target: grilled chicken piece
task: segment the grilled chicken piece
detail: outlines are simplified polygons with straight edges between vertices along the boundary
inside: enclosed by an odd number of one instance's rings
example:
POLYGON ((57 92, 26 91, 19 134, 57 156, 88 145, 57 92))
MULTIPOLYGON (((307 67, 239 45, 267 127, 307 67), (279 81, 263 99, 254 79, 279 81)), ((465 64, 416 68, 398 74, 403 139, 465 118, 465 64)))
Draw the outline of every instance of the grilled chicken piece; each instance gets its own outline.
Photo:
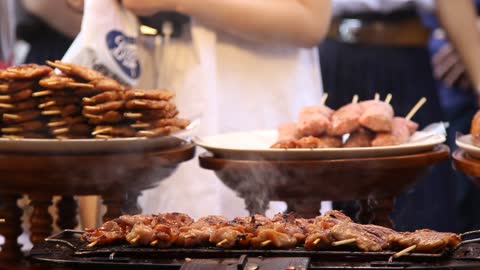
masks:
POLYGON ((3 116, 3 122, 7 124, 12 124, 24 122, 28 121, 33 120, 39 117, 41 114, 39 110, 33 109, 35 110, 26 110, 13 113, 4 113, 3 116))
POLYGON ((98 94, 92 97, 87 97, 83 98, 83 104, 88 105, 94 105, 112 101, 122 100, 123 96, 122 92, 118 91, 109 91, 98 94))
POLYGON ((95 125, 106 124, 119 123, 124 119, 123 114, 117 111, 107 111, 107 112, 99 114, 93 114, 83 113, 83 117, 84 116, 89 119, 88 123, 95 125))
POLYGON ((388 235, 386 237, 383 233, 379 233, 375 230, 370 227, 365 228, 365 226, 363 225, 350 222, 340 222, 334 226, 330 229, 331 235, 338 241, 350 239, 356 239, 355 245, 362 251, 380 251, 390 246, 388 235))
POLYGON ((175 126, 166 126, 164 127, 160 127, 152 129, 138 131, 136 134, 140 137, 149 137, 149 138, 165 136, 179 131, 183 129, 175 126))
POLYGON ((394 112, 393 107, 389 104, 385 102, 381 101, 372 100, 370 101, 361 102, 359 106, 363 106, 364 111, 359 119, 359 123, 364 127, 376 132, 390 132, 392 129, 392 124, 394 116, 394 112))
POLYGON ((13 81, 0 82, 0 93, 6 94, 15 92, 26 89, 30 89, 35 85, 34 81, 28 80, 20 80, 22 81, 17 80, 13 80, 13 81))
POLYGON ((194 221, 191 217, 186 214, 174 212, 170 213, 168 213, 160 214, 156 216, 156 222, 161 224, 165 224, 177 227, 179 228, 182 227, 190 226, 194 221))
POLYGON ((287 249, 295 247, 297 244, 297 239, 294 237, 278 230, 273 225, 273 229, 271 226, 262 226, 257 229, 257 233, 250 241, 250 246, 258 248, 271 247, 287 249))
POLYGON ((418 126, 415 122, 399 117, 395 117, 393 121, 392 127, 392 131, 389 133, 377 133, 376 137, 372 142, 372 146, 386 146, 399 145, 407 142, 412 134, 417 130, 418 126))
POLYGON ((340 136, 345 134, 350 133, 356 130, 360 127, 359 119, 363 113, 362 106, 357 103, 350 103, 340 108, 332 114, 331 119, 331 124, 327 132, 330 135, 336 136, 340 136))
POLYGON ((421 230, 417 230, 414 232, 407 232, 401 233, 391 234, 388 239, 394 247, 406 248, 413 245, 416 245, 415 252, 426 253, 435 253, 440 252, 446 248, 453 248, 458 245, 462 241, 459 235, 452 233, 447 233, 437 232, 432 230, 426 229, 421 230))
POLYGON ((45 76, 52 72, 52 70, 50 67, 41 65, 33 64, 24 64, 8 68, 4 70, 0 70, 0 79, 7 80, 27 80, 45 76))
POLYGON ((119 224, 124 227, 128 226, 128 227, 132 228, 134 224, 140 223, 148 225, 152 224, 154 221, 156 217, 154 215, 150 215, 139 214, 135 215, 123 215, 114 220, 119 224))
POLYGON ((126 112, 124 113, 124 117, 128 119, 140 121, 144 121, 146 122, 159 119, 167 119, 176 117, 178 114, 178 110, 174 109, 172 110, 150 110, 132 111, 126 112))
POLYGON ((295 123, 289 123, 281 125, 278 128, 278 132, 277 141, 281 141, 294 140, 298 139, 301 137, 297 129, 297 124, 295 123))
POLYGON ((474 145, 479 146, 480 146, 480 111, 478 111, 473 118, 471 124, 470 132, 472 137, 472 141, 474 145))
POLYGON ((333 110, 327 106, 323 105, 316 105, 314 106, 309 106, 302 109, 299 115, 300 119, 301 118, 307 115, 314 114, 321 114, 330 119, 334 112, 334 110, 333 110))
POLYGON ((324 134, 327 130, 331 124, 329 118, 322 114, 318 113, 313 113, 311 114, 305 114, 302 116, 300 116, 297 122, 297 127, 298 133, 302 136, 320 136, 324 134))
POLYGON ((148 245, 154 241, 155 239, 155 233, 154 229, 150 226, 139 222, 139 223, 134 224, 134 225, 130 231, 126 234, 125 238, 127 242, 133 245, 148 245))
POLYGON ((32 90, 30 89, 25 89, 20 91, 6 95, 0 95, 0 102, 4 103, 8 103, 11 104, 11 103, 23 101, 30 98, 32 95, 32 90))
POLYGON ((343 146, 344 147, 348 148, 359 147, 370 147, 372 143, 372 141, 375 137, 374 133, 364 128, 360 127, 359 129, 350 134, 349 138, 347 140, 343 146))
POLYGON ((89 82, 95 80, 104 78, 103 74, 99 72, 78 64, 68 63, 62 62, 58 60, 57 60, 53 62, 47 60, 47 64, 60 70, 64 73, 68 75, 82 79, 89 82))
POLYGON ((231 248, 235 246, 249 246, 250 238, 254 235, 246 232, 244 227, 238 224, 229 222, 222 227, 218 228, 210 235, 209 242, 219 247, 224 248, 231 248))
POLYGON ((175 245, 185 247, 192 247, 202 245, 209 243, 210 237, 218 228, 225 226, 229 222, 226 218, 222 216, 212 216, 201 217, 200 219, 188 226, 180 228, 180 233, 178 238, 175 243, 175 245))
POLYGON ((140 109, 143 110, 163 110, 170 111, 176 109, 176 107, 174 104, 167 101, 161 100, 136 99, 134 99, 126 102, 126 108, 130 110, 140 109))
POLYGON ((98 245, 106 245, 124 241, 125 239, 125 228, 122 228, 117 222, 113 221, 108 221, 103 224, 100 228, 96 229, 85 229, 85 233, 82 237, 82 239, 90 243, 94 243, 98 245))
POLYGON ((171 99, 175 96, 175 94, 171 92, 166 90, 156 89, 145 89, 147 90, 139 89, 130 89, 125 92, 125 99, 128 100, 139 99, 158 100, 162 100, 167 101, 171 99))
POLYGON ((125 90, 125 87, 120 84, 115 80, 110 78, 104 77, 93 80, 90 80, 88 83, 93 85, 93 88, 100 91, 114 91, 121 92, 125 90))
POLYGON ((124 105, 124 101, 111 101, 109 102, 103 103, 92 106, 84 106, 83 109, 83 113, 90 114, 100 114, 109 111, 113 111, 122 109, 124 105))
POLYGON ((63 90, 66 88, 73 88, 78 87, 80 86, 76 86, 76 82, 73 78, 65 76, 66 75, 59 75, 54 73, 44 78, 39 81, 39 85, 45 88, 59 90, 63 90))

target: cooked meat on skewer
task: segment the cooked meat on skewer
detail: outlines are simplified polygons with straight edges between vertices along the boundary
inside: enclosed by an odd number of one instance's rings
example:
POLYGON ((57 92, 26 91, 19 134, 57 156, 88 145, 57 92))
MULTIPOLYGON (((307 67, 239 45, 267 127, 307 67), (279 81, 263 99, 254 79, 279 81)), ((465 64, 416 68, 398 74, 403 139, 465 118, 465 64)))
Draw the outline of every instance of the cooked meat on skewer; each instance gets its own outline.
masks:
POLYGON ((122 100, 123 98, 123 94, 119 91, 109 91, 98 94, 92 97, 86 97, 82 99, 84 104, 89 105, 94 105, 112 101, 122 100))
POLYGON ((28 89, 25 89, 20 91, 6 95, 0 95, 0 102, 5 103, 19 102, 28 99, 32 96, 32 90, 28 89))
POLYGON ((343 146, 344 147, 368 147, 372 146, 372 141, 375 137, 374 133, 364 128, 360 127, 359 129, 351 133, 349 137, 343 146))
POLYGON ((90 114, 100 114, 109 111, 113 111, 117 110, 122 109, 124 105, 124 101, 112 101, 100 104, 99 104, 92 106, 84 106, 83 109, 83 113, 90 114))
POLYGON ((480 146, 480 111, 478 111, 474 116, 471 123, 470 133, 471 133, 473 144, 477 146, 480 146))
POLYGON ((54 90, 63 90, 66 88, 93 88, 93 84, 82 83, 76 82, 73 78, 63 75, 53 74, 49 76, 40 80, 39 85, 46 88, 54 90))
POLYGON ((299 133, 298 132, 296 123, 289 123, 281 125, 277 128, 278 132, 277 141, 294 140, 298 139, 301 137, 299 133))
POLYGON ((116 137, 134 137, 136 133, 136 131, 132 128, 128 126, 106 126, 100 125, 95 127, 94 132, 93 130, 92 135, 96 136, 97 135, 108 135, 116 137))
POLYGON ((393 107, 389 104, 383 101, 371 100, 372 101, 361 102, 359 106, 363 106, 363 113, 359 119, 359 123, 364 127, 376 132, 390 132, 392 129, 392 125, 394 114, 393 107))
POLYGON ((337 148, 342 147, 342 141, 340 137, 325 136, 317 137, 309 136, 296 140, 290 140, 282 141, 278 142, 271 146, 271 148, 303 148, 307 149, 324 148, 337 148))
POLYGON ((78 64, 68 63, 62 62, 57 60, 53 62, 47 60, 47 64, 60 70, 64 73, 71 76, 76 77, 77 77, 86 81, 93 81, 95 80, 104 78, 103 74, 99 72, 78 64))
POLYGON ((36 110, 23 110, 25 111, 21 111, 13 113, 4 113, 3 116, 3 122, 7 124, 11 124, 24 122, 32 120, 37 118, 41 115, 40 111, 36 110))
POLYGON ((152 129, 138 131, 137 135, 140 137, 149 137, 149 138, 165 136, 179 131, 182 130, 182 129, 176 126, 166 126, 164 127, 160 127, 152 129))
POLYGON ((32 132, 42 130, 44 127, 44 123, 41 121, 36 120, 34 121, 30 121, 17 124, 11 125, 1 128, 2 133, 17 133, 32 132))
POLYGON ((318 113, 307 114, 301 115, 297 121, 297 127, 298 133, 302 136, 321 136, 327 131, 331 124, 329 118, 322 114, 318 113))
POLYGON ((327 106, 323 105, 314 105, 316 106, 311 106, 303 108, 300 113, 299 116, 299 118, 301 118, 307 115, 314 114, 319 114, 323 115, 329 119, 332 115, 334 112, 334 110, 333 110, 327 106))
POLYGON ((0 83, 0 92, 4 94, 16 92, 25 89, 29 89, 33 87, 35 83, 33 82, 35 81, 27 80, 22 80, 20 81, 16 80, 12 80, 14 81, 3 82, 5 83, 0 83))
POLYGON ((79 104, 81 100, 77 97, 73 96, 59 96, 53 95, 55 96, 51 96, 40 99, 40 101, 38 106, 41 110, 42 109, 53 106, 64 106, 74 104, 79 104))
POLYGON ((101 245, 105 245, 125 241, 126 231, 126 227, 121 227, 116 221, 112 220, 104 223, 100 228, 96 229, 86 229, 84 234, 81 238, 91 243, 87 246, 101 245))
POLYGON ((357 247, 363 251, 380 251, 389 246, 389 240, 371 233, 364 229, 361 224, 340 222, 334 226, 330 230, 331 236, 333 236, 336 241, 351 239, 357 239, 354 243, 356 247, 357 247))
POLYGON ((116 91, 120 92, 125 90, 125 87, 121 85, 115 80, 110 78, 104 77, 101 78, 89 81, 89 83, 93 85, 93 86, 96 90, 105 91, 116 91))
POLYGON ((361 104, 356 103, 350 103, 340 108, 332 114, 331 119, 331 125, 329 126, 328 133, 329 135, 340 136, 345 134, 350 133, 358 129, 360 125, 359 120, 363 112, 361 104))
POLYGON ((182 129, 185 129, 190 123, 190 121, 188 120, 176 118, 171 118, 169 119, 161 119, 149 122, 145 122, 137 121, 136 123, 131 125, 132 127, 137 128, 137 127, 142 128, 157 128, 170 126, 174 127, 178 127, 182 129))
POLYGON ((125 118, 140 121, 150 121, 165 118, 172 118, 177 116, 179 112, 175 109, 171 110, 149 110, 135 111, 125 112, 124 115, 125 118))
POLYGON ((174 226, 179 228, 189 226, 194 223, 194 221, 191 217, 186 214, 175 212, 171 212, 173 213, 166 213, 160 214, 155 217, 157 223, 174 226))
POLYGON ((47 116, 55 116, 68 117, 73 116, 79 113, 81 108, 77 105, 71 104, 72 105, 67 105, 62 107, 58 106, 54 106, 50 107, 44 109, 41 114, 47 116))
POLYGON ((218 247, 225 248, 231 248, 235 246, 248 246, 248 245, 253 234, 245 232, 245 227, 233 222, 228 222, 221 227, 212 232, 208 241, 218 247))
POLYGON ((0 70, 0 79, 8 80, 12 79, 13 80, 27 80, 36 78, 41 77, 47 75, 53 71, 50 67, 41 65, 33 64, 24 64, 8 68, 4 70, 0 70))
POLYGON ((124 119, 123 114, 117 111, 107 111, 107 112, 99 114, 93 114, 83 113, 83 117, 84 116, 89 119, 89 123, 92 124, 96 125, 103 124, 119 123, 120 122, 124 119))
POLYGON ((57 117, 50 119, 50 120, 47 125, 49 127, 54 127, 67 126, 75 124, 84 122, 85 120, 83 117, 79 116, 75 117, 57 117))
POLYGON ((164 110, 168 111, 176 109, 175 105, 167 101, 162 100, 156 101, 158 100, 138 99, 134 99, 126 102, 126 108, 130 110, 134 109, 157 110, 164 110))
POLYGON ((201 218, 195 222, 188 226, 180 228, 180 233, 178 238, 175 243, 175 245, 185 247, 192 247, 196 246, 205 245, 209 243, 210 237, 218 228, 225 226, 228 222, 226 218, 222 216, 207 216, 201 218))
POLYGON ((419 126, 415 122, 399 117, 395 117, 393 121, 392 130, 390 133, 377 133, 376 137, 372 142, 372 146, 386 146, 397 145, 402 144, 408 142, 410 137, 416 130, 419 126))
POLYGON ((84 123, 77 123, 75 124, 70 125, 63 127, 58 127, 50 128, 50 133, 54 135, 62 135, 66 134, 71 135, 87 135, 91 133, 91 127, 88 125, 84 123))
POLYGON ((37 101, 32 99, 27 100, 16 103, 0 103, 0 111, 1 113, 8 112, 15 112, 33 109, 37 107, 37 101))
POLYGON ((461 238, 457 234, 449 233, 442 233, 427 229, 417 230, 414 232, 407 232, 401 233, 391 234, 388 239, 393 245, 401 248, 405 248, 416 244, 415 252, 428 253, 435 253, 440 252, 446 248, 454 248, 461 242, 461 238))
POLYGON ((139 99, 158 100, 162 100, 167 101, 171 99, 175 96, 175 94, 171 92, 166 90, 156 89, 148 89, 144 90, 140 89, 130 89, 125 92, 125 99, 128 100, 139 99))

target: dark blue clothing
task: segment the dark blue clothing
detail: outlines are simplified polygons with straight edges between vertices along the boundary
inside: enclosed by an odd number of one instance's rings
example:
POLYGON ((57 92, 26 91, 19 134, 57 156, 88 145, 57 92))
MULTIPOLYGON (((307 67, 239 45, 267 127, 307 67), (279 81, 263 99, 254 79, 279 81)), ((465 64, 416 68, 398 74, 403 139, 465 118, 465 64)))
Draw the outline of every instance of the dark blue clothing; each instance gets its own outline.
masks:
MULTIPOLYGON (((441 105, 445 116, 445 120, 450 123, 447 140, 448 144, 453 152, 457 148, 455 141, 457 133, 468 134, 472 118, 478 109, 477 98, 472 89, 462 89, 455 87, 448 87, 441 81, 436 82, 438 88, 441 105)), ((454 172, 455 188, 455 194, 456 198, 455 203, 456 217, 458 226, 457 231, 466 231, 480 229, 480 210, 477 209, 480 204, 480 189, 472 183, 468 177, 459 172, 454 172)), ((429 49, 432 56, 449 41, 437 36, 432 36, 429 43, 429 49)), ((439 26, 438 22, 433 14, 423 14, 422 17, 425 24, 433 30, 439 26)), ((477 7, 480 7, 480 1, 476 0, 477 7)))
MULTIPOLYGON (((437 93, 436 86, 433 79, 429 53, 427 48, 410 48, 367 46, 355 44, 348 44, 327 39, 320 47, 321 65, 325 91, 329 93, 328 105, 335 108, 350 102, 353 95, 359 94, 360 99, 372 99, 375 92, 379 92, 384 98, 388 92, 393 94, 392 104, 397 115, 404 116, 421 97, 426 97, 428 101, 425 106, 416 114, 413 120, 417 121, 422 127, 428 124, 444 120, 437 93)), ((445 231, 451 231, 455 229, 454 218, 454 195, 451 191, 454 186, 452 182, 450 163, 446 162, 436 166, 417 184, 396 199, 395 208, 392 216, 397 230, 412 230, 425 227, 445 231)), ((334 203, 334 208, 344 208, 345 204, 334 203)), ((352 203, 347 203, 347 211, 352 208, 352 203)))

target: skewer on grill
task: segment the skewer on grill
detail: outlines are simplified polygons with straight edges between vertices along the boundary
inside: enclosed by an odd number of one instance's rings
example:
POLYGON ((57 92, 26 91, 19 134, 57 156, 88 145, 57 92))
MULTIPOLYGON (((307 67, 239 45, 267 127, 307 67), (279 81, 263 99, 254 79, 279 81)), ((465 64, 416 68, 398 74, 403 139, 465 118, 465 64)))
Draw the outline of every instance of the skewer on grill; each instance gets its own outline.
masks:
POLYGON ((321 99, 320 104, 321 105, 325 105, 326 102, 329 96, 328 93, 324 93, 321 99))
POLYGON ((268 245, 272 242, 271 240, 267 240, 261 243, 262 248, 263 247, 267 246, 268 245))
POLYGON ((398 258, 407 254, 415 250, 417 246, 418 245, 413 245, 411 246, 406 248, 394 254, 389 258, 388 262, 392 262, 394 258, 395 259, 398 258))
POLYGON ((217 247, 221 247, 224 243, 228 242, 228 239, 223 239, 223 240, 217 243, 216 245, 217 247))
POLYGON ((151 242, 150 245, 153 246, 157 245, 158 244, 158 240, 155 240, 151 242))
POLYGON ((49 101, 38 105, 38 108, 41 109, 52 106, 56 105, 56 102, 52 100, 53 101, 49 101))
POLYGON ((42 111, 42 115, 60 115, 61 113, 61 111, 59 110, 45 110, 47 111, 42 111))
POLYGON ((93 247, 98 244, 98 241, 94 241, 90 243, 86 246, 89 248, 93 247))
POLYGON ((109 132, 114 128, 110 127, 105 127, 107 128, 100 129, 92 132, 91 134, 95 136, 98 135, 99 135, 106 132, 109 132))
POLYGON ((313 241, 314 246, 315 245, 319 245, 318 244, 321 240, 322 239, 318 238, 317 239, 313 241))
POLYGON ((358 240, 355 238, 350 238, 352 239, 347 239, 339 241, 334 242, 333 241, 331 245, 334 246, 338 246, 345 245, 353 243, 354 243, 358 240))
POLYGON ((391 93, 387 94, 387 95, 385 99, 385 103, 389 104, 390 103, 392 98, 392 94, 391 93))
POLYGON ((7 109, 11 109, 15 108, 15 106, 11 104, 4 103, 0 103, 0 108, 7 109))

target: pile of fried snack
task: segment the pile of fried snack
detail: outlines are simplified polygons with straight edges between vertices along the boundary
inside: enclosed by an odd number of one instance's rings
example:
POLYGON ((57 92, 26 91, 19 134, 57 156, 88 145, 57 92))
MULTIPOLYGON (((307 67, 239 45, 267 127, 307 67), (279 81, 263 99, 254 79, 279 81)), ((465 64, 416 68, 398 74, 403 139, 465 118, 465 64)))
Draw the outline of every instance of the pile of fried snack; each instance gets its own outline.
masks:
POLYGON ((53 62, 47 61, 49 66, 30 64, 11 67, 0 71, 0 104, 1 136, 5 138, 19 139, 24 138, 45 138, 68 139, 140 137, 154 137, 167 135, 185 128, 190 124, 188 120, 176 118, 178 112, 176 107, 170 100, 175 96, 171 92, 164 90, 155 90, 130 89, 121 85, 116 81, 98 72, 76 64, 65 63, 58 61, 53 62), (52 68, 56 68, 60 72, 55 72, 52 68))
MULTIPOLYGON (((328 148, 351 147, 371 147, 399 145, 409 141, 410 137, 418 128, 418 124, 410 120, 413 114, 406 117, 395 117, 393 107, 389 104, 390 98, 385 101, 379 100, 379 98, 360 102, 355 101, 342 107, 335 111, 323 104, 325 100, 319 105, 304 108, 300 113, 296 122, 284 124, 278 128, 278 138, 276 143, 270 148, 328 148), (348 138, 344 143, 343 136, 349 134, 348 138)), ((422 99, 418 104, 423 104, 425 99, 422 99)), ((419 106, 416 106, 418 111, 419 106)))
POLYGON ((235 248, 274 249, 289 249, 302 246, 307 250, 327 250, 335 247, 348 249, 355 248, 362 251, 375 252, 385 250, 399 250, 415 245, 415 252, 424 253, 437 253, 457 246, 461 240, 459 235, 452 233, 442 233, 426 229, 413 232, 397 232, 391 229, 375 225, 364 225, 355 223, 348 217, 339 211, 331 210, 320 216, 311 219, 297 218, 292 214, 277 214, 271 219, 258 215, 237 218, 229 220, 222 216, 205 216, 195 221, 186 214, 176 213, 167 213, 156 215, 125 215, 105 223, 99 229, 87 229, 82 238, 88 242, 87 247, 111 245, 128 243, 135 246, 150 246, 160 248, 180 247, 185 248, 212 246, 227 249, 235 248))

